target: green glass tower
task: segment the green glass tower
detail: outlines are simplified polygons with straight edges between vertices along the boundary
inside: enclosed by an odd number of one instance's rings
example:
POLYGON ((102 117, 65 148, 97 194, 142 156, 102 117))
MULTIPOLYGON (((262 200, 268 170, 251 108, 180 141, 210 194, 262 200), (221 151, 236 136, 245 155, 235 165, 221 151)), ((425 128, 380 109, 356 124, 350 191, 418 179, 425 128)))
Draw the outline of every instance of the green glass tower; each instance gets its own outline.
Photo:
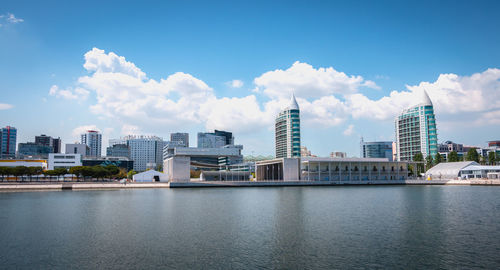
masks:
POLYGON ((275 125, 275 140, 276 158, 285 158, 300 157, 300 110, 294 95, 292 94, 291 100, 289 105, 285 109, 280 112, 276 118, 275 125))
POLYGON ((432 103, 426 91, 424 90, 418 104, 415 105, 403 111, 395 120, 396 137, 397 157, 397 161, 412 161, 414 156, 418 153, 422 153, 425 159, 430 155, 434 158, 438 151, 436 121, 432 103))

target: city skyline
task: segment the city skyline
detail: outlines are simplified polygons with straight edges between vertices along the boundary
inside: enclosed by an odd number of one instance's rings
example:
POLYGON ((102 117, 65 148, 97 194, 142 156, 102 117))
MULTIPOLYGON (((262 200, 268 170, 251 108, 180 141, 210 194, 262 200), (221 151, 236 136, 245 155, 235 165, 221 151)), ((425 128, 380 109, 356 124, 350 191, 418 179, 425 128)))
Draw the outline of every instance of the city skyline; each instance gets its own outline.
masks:
POLYGON ((153 8, 139 7, 140 11, 157 16, 154 20, 142 14, 133 19, 118 14, 125 14, 133 7, 105 3, 94 17, 96 21, 87 25, 69 18, 90 8, 80 2, 73 7, 62 6, 55 2, 45 5, 34 3, 28 8, 18 2, 7 2, 0 9, 0 37, 6 41, 0 45, 2 62, 0 66, 0 115, 3 126, 15 126, 18 131, 17 142, 27 142, 40 133, 60 136, 63 143, 78 141, 80 134, 89 129, 99 130, 103 135, 103 148, 108 147, 108 139, 134 134, 151 134, 167 139, 172 132, 188 132, 193 139, 200 132, 218 129, 231 131, 244 146, 245 155, 274 154, 274 118, 293 92, 301 109, 301 141, 314 154, 326 156, 333 151, 343 151, 354 157, 359 154, 359 140, 362 135, 367 141, 395 141, 393 118, 412 103, 412 94, 425 88, 434 104, 440 142, 450 140, 472 145, 484 145, 499 133, 500 105, 495 102, 500 96, 500 78, 498 45, 500 38, 492 34, 500 25, 493 12, 499 5, 493 2, 481 2, 472 7, 459 2, 433 4, 429 2, 405 4, 392 3, 391 8, 380 8, 374 3, 364 2, 360 12, 354 5, 336 3, 322 10, 317 3, 289 5, 280 13, 277 4, 248 6, 242 3, 227 5, 216 3, 211 6, 176 3, 159 4, 158 10, 163 10, 172 16, 161 16, 153 8), (234 29, 210 18, 216 13, 235 23, 234 29), (192 21, 175 16, 175 12, 193 9, 192 21), (259 21, 254 21, 250 15, 260 10, 259 21), (355 37, 346 28, 365 35, 355 37), (141 41, 132 41, 130 36, 140 35, 141 41), (488 132, 466 132, 487 128, 488 132), (109 17, 97 15, 111 12, 109 17), (21 75, 29 79, 18 80, 21 75))

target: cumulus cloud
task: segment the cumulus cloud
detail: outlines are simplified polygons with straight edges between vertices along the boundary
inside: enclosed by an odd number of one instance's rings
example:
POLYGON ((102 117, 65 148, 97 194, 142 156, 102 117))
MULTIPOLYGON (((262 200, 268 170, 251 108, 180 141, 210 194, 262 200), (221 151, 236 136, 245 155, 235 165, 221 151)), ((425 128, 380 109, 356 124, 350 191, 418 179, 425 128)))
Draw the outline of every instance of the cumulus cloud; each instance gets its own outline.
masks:
POLYGON ((101 130, 95 125, 82 125, 84 126, 79 126, 73 129, 72 132, 72 137, 73 137, 79 141, 80 139, 80 135, 83 134, 89 130, 93 130, 101 132, 101 130))
MULTIPOLYGON (((332 67, 316 68, 306 63, 295 62, 289 68, 265 72, 254 80, 255 88, 245 97, 217 97, 213 89, 202 80, 188 73, 178 72, 159 79, 148 78, 145 72, 124 57, 95 48, 85 54, 85 61, 83 67, 90 73, 77 79, 76 88, 60 89, 55 84, 48 93, 53 96, 69 99, 86 98, 90 93, 95 94, 95 103, 90 106, 91 112, 102 118, 112 119, 120 125, 122 135, 137 134, 143 131, 156 130, 171 130, 192 125, 204 125, 207 130, 216 129, 226 129, 235 132, 246 132, 265 128, 272 130, 275 117, 280 110, 289 104, 291 92, 295 93, 301 110, 303 126, 328 127, 342 125, 352 118, 359 119, 391 120, 403 109, 413 104, 421 91, 426 89, 434 103, 436 112, 450 114, 473 111, 483 115, 488 123, 495 123, 500 110, 500 69, 491 69, 468 76, 461 76, 454 74, 443 74, 434 82, 423 82, 400 91, 392 91, 389 95, 373 100, 359 91, 363 88, 380 89, 375 83, 357 75, 349 75, 336 70, 332 67)), ((354 134, 354 126, 349 125, 343 133, 347 136, 354 134)), ((232 80, 231 86, 243 85, 232 80)))
POLYGON ((52 96, 56 96, 54 97, 61 98, 71 100, 86 100, 89 94, 89 91, 80 87, 78 87, 75 89, 60 89, 57 85, 53 85, 50 89, 49 91, 49 95, 52 96))
POLYGON ((10 109, 14 107, 13 105, 4 103, 0 103, 0 110, 6 110, 10 109))
POLYGON ((354 132, 354 124, 353 126, 352 124, 348 126, 346 130, 343 131, 343 133, 345 136, 349 136, 353 134, 354 132))
MULTIPOLYGON (((20 18, 16 18, 14 14, 10 13, 5 14, 7 15, 0 15, 0 22, 4 22, 8 24, 15 24, 19 23, 24 22, 24 20, 20 18)), ((0 28, 2 25, 3 24, 0 24, 0 28)))
POLYGON ((229 87, 236 88, 241 88, 244 84, 244 82, 240 80, 235 79, 235 80, 230 81, 225 84, 229 86, 229 87))
POLYGON ((355 93, 362 87, 366 87, 376 89, 380 88, 372 81, 366 80, 361 76, 348 75, 343 72, 339 72, 332 67, 324 68, 315 68, 309 64, 296 61, 290 68, 285 70, 279 69, 273 71, 269 71, 254 79, 254 82, 259 89, 255 91, 261 91, 266 95, 272 98, 280 98, 287 97, 293 92, 297 96, 305 98, 318 98, 329 95, 336 94, 342 94, 355 93))

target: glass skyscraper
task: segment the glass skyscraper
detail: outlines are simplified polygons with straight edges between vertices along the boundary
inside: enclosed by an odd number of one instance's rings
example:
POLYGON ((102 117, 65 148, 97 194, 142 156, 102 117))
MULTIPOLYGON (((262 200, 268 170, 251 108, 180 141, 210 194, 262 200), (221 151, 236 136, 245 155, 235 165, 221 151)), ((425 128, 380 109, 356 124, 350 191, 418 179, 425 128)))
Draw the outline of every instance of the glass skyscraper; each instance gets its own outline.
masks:
POLYGON ((424 89, 419 103, 403 111, 395 120, 396 137, 397 157, 398 161, 412 161, 414 156, 418 153, 422 153, 423 157, 426 158, 430 155, 434 158, 438 152, 437 135, 436 121, 432 102, 424 89))
POLYGON ((275 123, 275 140, 276 158, 285 158, 300 157, 301 153, 300 136, 300 110, 294 95, 292 94, 290 105, 280 112, 276 118, 275 123))
POLYGON ((15 158, 16 154, 17 129, 15 127, 7 126, 5 127, 0 129, 0 158, 15 158))

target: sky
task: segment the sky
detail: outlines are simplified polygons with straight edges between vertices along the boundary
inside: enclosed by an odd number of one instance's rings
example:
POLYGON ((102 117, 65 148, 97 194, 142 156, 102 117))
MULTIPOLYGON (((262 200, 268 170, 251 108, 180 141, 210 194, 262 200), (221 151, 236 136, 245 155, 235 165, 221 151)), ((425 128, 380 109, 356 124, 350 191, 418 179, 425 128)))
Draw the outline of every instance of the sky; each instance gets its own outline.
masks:
POLYGON ((89 128, 103 132, 103 147, 111 139, 131 134, 160 136, 168 141, 170 132, 189 132, 191 145, 196 144, 196 133, 218 129, 233 131, 236 144, 243 144, 245 155, 274 155, 274 118, 294 92, 301 110, 301 143, 317 156, 327 156, 334 151, 347 152, 349 156, 359 156, 359 141, 394 140, 394 119, 402 110, 418 101, 419 93, 425 88, 433 102, 436 113, 439 143, 449 140, 470 145, 486 146, 487 141, 500 139, 500 1, 21 1, 0 1, 0 126, 10 125, 18 128, 18 142, 34 141, 34 136, 44 134, 62 138, 63 144, 78 141, 80 133, 89 128))

